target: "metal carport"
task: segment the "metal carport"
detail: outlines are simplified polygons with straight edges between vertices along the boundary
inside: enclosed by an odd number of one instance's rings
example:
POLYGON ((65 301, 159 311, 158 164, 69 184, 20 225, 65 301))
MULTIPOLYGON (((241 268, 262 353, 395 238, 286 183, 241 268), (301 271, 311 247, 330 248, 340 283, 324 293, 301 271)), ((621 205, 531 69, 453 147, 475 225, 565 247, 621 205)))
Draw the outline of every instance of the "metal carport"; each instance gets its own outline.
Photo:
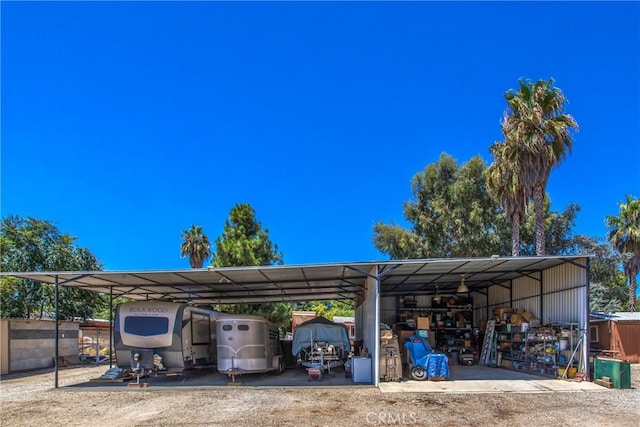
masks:
MULTIPOLYGON (((188 302, 198 305, 216 304, 286 302, 332 299, 353 299, 356 303, 357 339, 364 339, 374 361, 378 359, 380 337, 379 326, 381 320, 381 301, 385 302, 385 309, 389 313, 395 310, 391 303, 401 296, 425 296, 455 291, 463 273, 474 303, 474 317, 488 316, 492 307, 518 302, 529 310, 553 315, 569 309, 571 317, 586 330, 588 318, 589 256, 517 257, 493 257, 484 258, 400 260, 344 263, 149 271, 38 272, 2 272, 0 275, 17 277, 55 285, 57 294, 58 286, 67 286, 114 296, 122 296, 138 300, 162 300, 188 302)), ((379 383, 378 364, 373 362, 373 382, 376 387, 379 383)), ((54 386, 57 387, 58 369, 55 356, 54 386)), ((588 341, 585 349, 588 355, 588 341)))

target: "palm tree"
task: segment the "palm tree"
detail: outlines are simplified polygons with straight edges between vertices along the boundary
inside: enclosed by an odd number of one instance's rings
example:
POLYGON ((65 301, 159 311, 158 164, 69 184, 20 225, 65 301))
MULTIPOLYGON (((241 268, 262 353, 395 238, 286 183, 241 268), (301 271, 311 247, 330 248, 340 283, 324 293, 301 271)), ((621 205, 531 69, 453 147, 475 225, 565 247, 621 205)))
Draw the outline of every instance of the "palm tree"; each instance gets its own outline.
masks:
POLYGON ((623 255, 623 266, 624 272, 629 281, 629 311, 633 312, 637 311, 636 302, 637 276, 640 270, 640 199, 627 194, 625 202, 619 202, 619 214, 616 216, 610 215, 605 218, 605 222, 609 230, 607 237, 615 249, 623 255))
POLYGON ((181 245, 181 254, 182 258, 188 256, 190 264, 192 268, 202 268, 205 260, 208 259, 211 254, 210 242, 207 236, 203 234, 201 226, 192 225, 190 229, 186 230, 183 230, 182 237, 183 241, 181 245))
POLYGON ((577 131, 579 126, 572 116, 563 112, 566 99, 560 89, 553 86, 554 80, 538 80, 534 85, 530 80, 520 79, 520 91, 508 90, 504 96, 508 104, 502 122, 502 129, 506 142, 510 147, 507 153, 508 164, 518 164, 517 172, 518 178, 526 190, 527 196, 533 200, 536 224, 536 255, 545 255, 544 200, 545 190, 551 170, 560 163, 572 148, 573 137, 572 130, 577 131))
POLYGON ((507 221, 512 225, 512 256, 519 256, 520 244, 520 227, 525 215, 527 200, 524 188, 520 181, 517 172, 517 165, 509 164, 506 155, 512 146, 502 142, 496 142, 490 148, 494 160, 485 173, 488 193, 504 208, 507 221))

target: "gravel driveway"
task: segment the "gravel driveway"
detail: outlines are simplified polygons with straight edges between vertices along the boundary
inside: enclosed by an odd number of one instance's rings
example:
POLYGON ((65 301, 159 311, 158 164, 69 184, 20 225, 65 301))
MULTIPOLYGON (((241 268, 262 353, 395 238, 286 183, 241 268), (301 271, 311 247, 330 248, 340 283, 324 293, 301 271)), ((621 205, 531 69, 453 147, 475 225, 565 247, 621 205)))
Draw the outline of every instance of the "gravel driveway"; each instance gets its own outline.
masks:
POLYGON ((273 426, 426 425, 459 426, 464 425, 493 426, 558 426, 577 425, 600 426, 640 426, 640 364, 632 365, 632 381, 634 389, 572 392, 480 394, 382 393, 376 388, 349 387, 259 388, 230 387, 221 389, 136 389, 124 386, 116 390, 64 388, 69 385, 86 382, 101 375, 107 368, 103 366, 76 367, 60 370, 59 390, 52 389, 53 373, 45 372, 4 376, 0 384, 0 426, 178 426, 182 425, 219 426, 273 426))

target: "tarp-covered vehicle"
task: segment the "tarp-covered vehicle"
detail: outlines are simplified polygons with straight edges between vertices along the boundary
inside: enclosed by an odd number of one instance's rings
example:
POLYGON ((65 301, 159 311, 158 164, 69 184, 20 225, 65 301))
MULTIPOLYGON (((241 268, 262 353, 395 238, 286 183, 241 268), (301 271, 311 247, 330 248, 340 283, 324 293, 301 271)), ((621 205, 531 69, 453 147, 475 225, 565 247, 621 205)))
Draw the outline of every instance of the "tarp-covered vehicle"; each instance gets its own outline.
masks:
POLYGON ((321 317, 317 317, 297 326, 294 332, 292 346, 292 353, 298 359, 298 364, 307 368, 309 379, 314 378, 321 379, 324 371, 330 372, 331 368, 342 366, 349 355, 351 347, 347 328, 342 324, 337 324, 321 317))
POLYGON ((437 378, 444 379, 449 378, 449 374, 448 357, 444 354, 434 353, 427 340, 423 337, 415 335, 409 337, 404 344, 405 348, 408 350, 411 362, 410 368, 411 376, 414 380, 423 381, 432 378, 437 378))

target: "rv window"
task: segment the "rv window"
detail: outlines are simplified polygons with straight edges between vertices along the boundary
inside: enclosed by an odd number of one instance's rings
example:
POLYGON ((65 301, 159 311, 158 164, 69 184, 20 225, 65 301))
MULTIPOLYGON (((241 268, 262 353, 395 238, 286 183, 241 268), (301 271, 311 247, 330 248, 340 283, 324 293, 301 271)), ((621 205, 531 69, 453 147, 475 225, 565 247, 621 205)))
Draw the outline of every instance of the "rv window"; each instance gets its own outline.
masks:
POLYGON ((249 326, 247 325, 238 325, 238 328, 236 329, 243 331, 247 331, 249 330, 249 326))
POLYGON ((230 325, 223 325, 222 328, 224 331, 228 331, 232 330, 232 326, 230 325))
POLYGON ((194 345, 201 344, 207 344, 211 341, 210 330, 210 316, 206 314, 192 313, 191 314, 192 323, 191 321, 192 333, 192 342, 194 345))
POLYGON ((142 336, 149 336, 166 334, 168 330, 169 319, 165 317, 153 317, 131 316, 127 316, 124 320, 124 332, 135 335, 142 336))

